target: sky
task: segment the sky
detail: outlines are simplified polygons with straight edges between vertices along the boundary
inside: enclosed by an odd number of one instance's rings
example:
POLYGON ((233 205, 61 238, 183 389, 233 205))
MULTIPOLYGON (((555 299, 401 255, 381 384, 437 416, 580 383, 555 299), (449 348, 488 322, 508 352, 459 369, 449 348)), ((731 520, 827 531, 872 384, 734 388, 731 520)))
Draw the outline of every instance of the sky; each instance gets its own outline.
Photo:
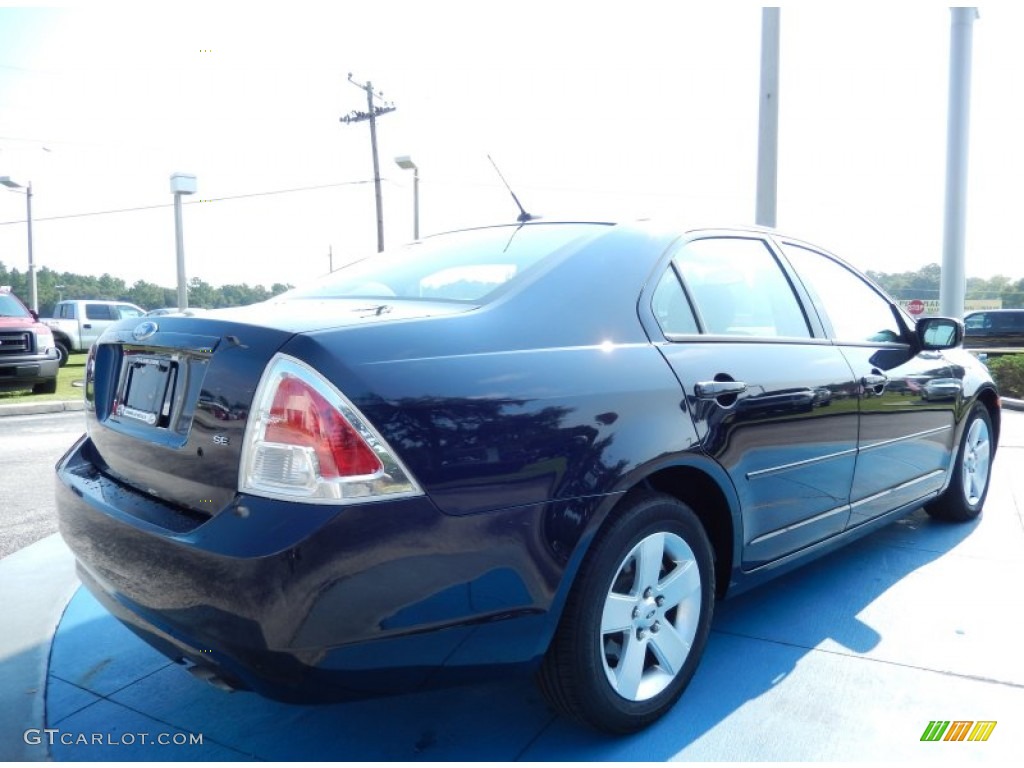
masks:
MULTIPOLYGON (((397 108, 377 120, 386 246, 413 239, 412 173, 396 167, 394 157, 409 154, 420 169, 420 234, 513 221, 518 212, 486 156, 492 156, 528 211, 548 219, 628 220, 650 216, 689 227, 754 224, 761 11, 754 3, 653 1, 639 3, 563 0, 314 3, 297 0, 287 3, 69 3, 58 9, 0 6, 0 174, 33 186, 34 253, 37 267, 176 285, 171 173, 194 173, 199 188, 183 209, 187 275, 212 283, 301 284, 377 248, 369 123, 343 124, 338 118, 366 106, 366 94, 348 81, 368 82, 397 108)), ((830 249, 864 270, 904 271, 942 260, 950 22, 949 7, 928 3, 800 3, 781 6, 778 229, 830 249)), ((981 5, 974 33, 966 255, 968 276, 1024 278, 1024 254, 1008 233, 1022 206, 1024 116, 1017 103, 1024 74, 1024 3, 981 5)), ((25 196, 0 187, 0 262, 27 269, 25 196)))

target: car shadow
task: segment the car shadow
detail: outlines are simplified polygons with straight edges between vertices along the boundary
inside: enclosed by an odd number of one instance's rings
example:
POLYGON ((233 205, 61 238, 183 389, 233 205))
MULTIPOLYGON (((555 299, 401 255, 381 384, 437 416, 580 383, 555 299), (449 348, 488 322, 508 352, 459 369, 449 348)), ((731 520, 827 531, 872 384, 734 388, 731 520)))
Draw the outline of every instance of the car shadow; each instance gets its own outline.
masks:
MULTIPOLYGON (((904 609, 896 605, 871 610, 935 560, 962 544, 979 524, 951 525, 935 522, 920 510, 849 546, 742 595, 719 603, 703 660, 682 699, 667 716, 639 734, 624 738, 608 738, 592 735, 559 720, 529 752, 528 759, 553 760, 664 760, 781 759, 755 754, 738 755, 689 748, 749 704, 780 688, 811 653, 821 652, 836 656, 867 657, 899 664, 922 651, 920 637, 907 637, 904 609), (888 635, 905 635, 886 642, 888 635)), ((830 709, 838 680, 821 678, 808 693, 813 698, 806 706, 824 716, 830 709)))
MULTIPOLYGON (((70 602, 52 648, 47 695, 47 726, 65 734, 107 734, 102 743, 62 743, 59 737, 49 750, 54 760, 463 760, 597 760, 736 759, 701 743, 748 704, 786 685, 793 671, 812 653, 869 658, 901 663, 911 654, 929 653, 919 635, 929 632, 927 622, 906 622, 908 606, 931 590, 922 572, 935 560, 961 545, 979 523, 955 526, 936 523, 919 510, 841 550, 741 596, 719 603, 704 659, 680 703, 662 720, 635 736, 609 737, 573 724, 549 711, 530 680, 498 682, 332 705, 307 707, 276 703, 249 693, 225 693, 202 683, 149 648, 107 614, 83 588, 70 602), (142 743, 139 734, 150 734, 201 734, 202 745, 142 743)), ((833 681, 825 679, 810 691, 827 710, 833 681)))

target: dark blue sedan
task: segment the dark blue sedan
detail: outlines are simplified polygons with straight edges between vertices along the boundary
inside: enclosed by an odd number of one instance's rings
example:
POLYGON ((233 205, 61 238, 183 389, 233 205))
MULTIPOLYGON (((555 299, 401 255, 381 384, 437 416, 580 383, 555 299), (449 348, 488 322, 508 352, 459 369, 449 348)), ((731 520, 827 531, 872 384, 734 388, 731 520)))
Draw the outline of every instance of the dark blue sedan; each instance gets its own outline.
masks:
POLYGON ((205 314, 123 321, 106 332, 90 352, 86 386, 88 432, 57 465, 60 525, 87 587, 132 630, 212 683, 302 702, 382 694, 531 670, 557 710, 604 731, 627 732, 643 728, 673 706, 695 671, 708 637, 714 603, 831 550, 921 506, 939 520, 971 521, 984 505, 1000 424, 1000 399, 986 368, 960 347, 964 327, 952 318, 913 320, 862 275, 818 247, 765 230, 681 230, 652 224, 529 223, 444 234, 365 259, 262 305, 205 314))

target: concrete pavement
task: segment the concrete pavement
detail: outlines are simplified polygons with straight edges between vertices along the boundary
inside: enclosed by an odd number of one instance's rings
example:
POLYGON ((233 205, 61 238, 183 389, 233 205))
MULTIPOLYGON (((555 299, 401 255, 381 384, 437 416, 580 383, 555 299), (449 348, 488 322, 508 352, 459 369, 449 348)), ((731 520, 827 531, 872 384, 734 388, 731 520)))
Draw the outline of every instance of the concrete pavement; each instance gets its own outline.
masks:
POLYGON ((956 763, 1010 760, 1024 751, 1024 655, 1020 654, 1019 609, 1024 567, 1024 416, 1008 413, 983 517, 969 525, 937 524, 920 511, 832 555, 718 607, 705 658, 684 698, 665 719, 635 737, 611 738, 576 727, 548 711, 530 681, 476 686, 319 707, 284 705, 247 693, 227 694, 202 683, 146 646, 107 614, 73 579, 70 556, 58 537, 51 537, 0 561, 0 713, 0 759, 119 760, 669 760, 907 760, 956 763), (921 742, 923 731, 933 721, 996 721, 988 742, 921 742))
POLYGON ((6 403, 0 404, 0 416, 29 415, 67 411, 84 411, 84 400, 56 401, 41 400, 16 403, 6 403))

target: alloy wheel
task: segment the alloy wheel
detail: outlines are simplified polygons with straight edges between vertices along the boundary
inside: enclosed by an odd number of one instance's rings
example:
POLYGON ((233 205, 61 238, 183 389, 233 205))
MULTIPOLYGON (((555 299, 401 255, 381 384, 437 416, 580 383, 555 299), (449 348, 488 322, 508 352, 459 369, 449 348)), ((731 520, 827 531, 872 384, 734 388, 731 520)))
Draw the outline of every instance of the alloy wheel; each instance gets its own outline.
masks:
POLYGON ((701 577, 694 553, 682 537, 670 532, 656 532, 647 536, 637 543, 620 564, 609 588, 601 617, 600 638, 604 668, 608 681, 617 694, 630 701, 643 701, 658 695, 676 678, 690 654, 701 616, 701 577))
POLYGON ((965 452, 962 464, 963 481, 962 486, 966 502, 972 506, 977 504, 984 495, 988 483, 991 455, 990 435, 987 423, 981 419, 976 419, 970 426, 964 448, 965 452))

